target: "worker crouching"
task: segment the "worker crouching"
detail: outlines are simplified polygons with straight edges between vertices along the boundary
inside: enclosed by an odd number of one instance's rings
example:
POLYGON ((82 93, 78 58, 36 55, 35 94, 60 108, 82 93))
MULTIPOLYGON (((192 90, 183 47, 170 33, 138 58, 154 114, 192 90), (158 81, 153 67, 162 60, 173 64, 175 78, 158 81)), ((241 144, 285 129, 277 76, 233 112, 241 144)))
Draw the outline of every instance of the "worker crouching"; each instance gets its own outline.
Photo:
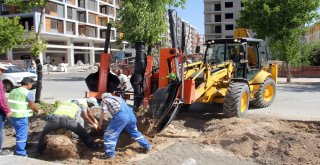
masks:
POLYGON ((86 131, 80 123, 82 119, 81 118, 81 110, 79 102, 75 100, 71 101, 67 101, 60 103, 52 115, 49 116, 48 121, 45 126, 41 134, 40 135, 37 150, 38 154, 42 154, 46 147, 44 140, 45 136, 49 133, 57 130, 63 128, 71 131, 78 135, 79 139, 83 142, 84 142, 87 147, 91 148, 95 148, 98 146, 97 145, 87 133, 86 131))
POLYGON ((105 93, 100 97, 102 98, 101 107, 101 112, 99 124, 99 128, 101 129, 105 115, 108 110, 112 117, 111 121, 105 131, 104 136, 104 144, 105 154, 106 158, 115 158, 115 149, 119 136, 124 128, 130 135, 135 140, 147 151, 151 150, 151 145, 143 135, 138 131, 137 126, 137 120, 133 112, 133 109, 127 105, 123 99, 119 97, 113 96, 109 93, 105 93))

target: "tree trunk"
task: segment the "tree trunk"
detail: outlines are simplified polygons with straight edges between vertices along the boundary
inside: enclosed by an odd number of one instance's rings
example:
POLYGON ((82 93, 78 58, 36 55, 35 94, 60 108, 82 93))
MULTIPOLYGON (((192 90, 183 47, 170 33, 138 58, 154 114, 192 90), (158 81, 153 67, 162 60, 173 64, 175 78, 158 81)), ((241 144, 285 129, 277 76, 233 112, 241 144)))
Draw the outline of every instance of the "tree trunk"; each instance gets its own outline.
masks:
POLYGON ((43 78, 42 65, 40 61, 40 59, 36 59, 35 63, 36 61, 37 75, 37 84, 36 88, 35 101, 36 103, 40 103, 41 94, 42 88, 42 80, 43 78))
MULTIPOLYGON (((41 94, 42 88, 42 76, 43 78, 42 66, 41 62, 39 58, 36 58, 37 71, 37 83, 36 90, 35 101, 36 103, 40 103, 41 94)), ((45 7, 42 7, 41 10, 40 20, 37 33, 36 34, 36 42, 38 42, 42 43, 41 35, 41 31, 42 31, 44 15, 45 11, 45 7)), ((35 56, 39 57, 39 54, 35 56)))
POLYGON ((287 76, 287 83, 291 83, 291 74, 290 69, 288 61, 286 64, 287 76))
POLYGON ((144 75, 146 67, 146 59, 145 44, 141 42, 137 42, 139 43, 135 43, 135 47, 136 53, 135 62, 134 73, 130 79, 130 81, 134 90, 134 107, 136 108, 140 106, 142 99, 143 101, 144 94, 143 87, 144 75))

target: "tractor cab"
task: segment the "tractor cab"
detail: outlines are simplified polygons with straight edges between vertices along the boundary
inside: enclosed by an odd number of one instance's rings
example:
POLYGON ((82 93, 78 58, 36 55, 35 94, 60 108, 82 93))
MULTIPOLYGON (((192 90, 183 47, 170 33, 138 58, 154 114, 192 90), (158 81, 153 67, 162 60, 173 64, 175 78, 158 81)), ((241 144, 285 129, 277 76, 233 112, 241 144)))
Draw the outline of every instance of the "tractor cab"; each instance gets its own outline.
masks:
POLYGON ((263 44, 263 40, 259 39, 249 38, 236 38, 232 39, 218 39, 205 41, 207 46, 205 55, 204 59, 204 63, 211 65, 217 65, 222 63, 228 60, 230 60, 234 62, 236 66, 236 71, 235 78, 242 78, 250 80, 261 68, 267 65, 268 56, 267 55, 267 47, 263 44))

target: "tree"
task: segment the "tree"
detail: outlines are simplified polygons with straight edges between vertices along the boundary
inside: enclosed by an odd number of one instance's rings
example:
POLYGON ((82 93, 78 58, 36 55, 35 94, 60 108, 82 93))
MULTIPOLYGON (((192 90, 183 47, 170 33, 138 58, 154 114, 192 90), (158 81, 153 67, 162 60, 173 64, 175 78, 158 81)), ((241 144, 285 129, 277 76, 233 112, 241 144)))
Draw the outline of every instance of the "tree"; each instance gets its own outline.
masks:
POLYGON ((23 26, 19 24, 19 17, 16 17, 12 19, 4 17, 0 17, 0 53, 4 53, 6 49, 13 48, 24 43, 27 40, 22 37, 25 33, 27 31, 25 31, 23 26))
POLYGON ((237 21, 237 24, 241 27, 252 29, 256 33, 259 38, 267 38, 272 51, 276 56, 276 58, 285 62, 287 67, 287 82, 290 82, 290 76, 289 63, 298 64, 301 59, 301 37, 305 30, 304 26, 306 23, 310 23, 313 19, 318 17, 317 9, 319 6, 319 0, 243 0, 244 9, 240 13, 240 17, 237 21))
POLYGON ((41 30, 43 26, 43 23, 45 11, 45 7, 46 7, 49 0, 31 0, 27 1, 23 0, 4 0, 5 5, 20 7, 18 8, 22 11, 28 12, 34 10, 35 8, 39 8, 41 13, 40 16, 40 21, 38 26, 38 30, 36 33, 35 37, 35 41, 32 46, 31 51, 34 58, 38 62, 37 65, 37 75, 38 75, 36 91, 35 100, 36 103, 40 103, 41 94, 42 86, 42 75, 43 77, 42 66, 41 61, 39 61, 39 54, 46 50, 46 45, 44 41, 42 40, 41 35, 41 30))
MULTIPOLYGON (((120 20, 117 24, 118 30, 123 33, 123 40, 125 40, 135 44, 135 48, 136 52, 134 72, 130 80, 134 90, 134 106, 136 107, 140 106, 140 104, 143 98, 143 83, 144 75, 146 67, 146 57, 145 46, 151 46, 161 41, 161 35, 165 32, 167 28, 165 20, 166 6, 172 6, 176 7, 183 6, 187 0, 138 0, 140 1, 132 0, 127 0, 123 1, 120 10, 120 20)), ((150 52, 150 49, 147 51, 150 52)))

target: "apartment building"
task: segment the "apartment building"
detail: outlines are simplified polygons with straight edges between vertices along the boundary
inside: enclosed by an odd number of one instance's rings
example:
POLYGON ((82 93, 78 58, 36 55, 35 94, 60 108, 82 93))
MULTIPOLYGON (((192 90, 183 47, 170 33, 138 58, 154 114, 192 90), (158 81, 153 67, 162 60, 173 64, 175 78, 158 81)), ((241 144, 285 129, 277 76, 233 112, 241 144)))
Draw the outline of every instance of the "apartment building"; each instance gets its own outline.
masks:
POLYGON ((241 0, 204 0, 204 7, 205 29, 205 37, 208 41, 209 39, 222 38, 233 38, 233 33, 236 27, 237 27, 235 20, 240 17, 240 10, 241 10, 243 6, 241 2, 241 0))
MULTIPOLYGON (((43 37, 47 43, 47 51, 43 53, 41 59, 46 62, 56 65, 60 63, 68 63, 70 67, 79 62, 82 63, 88 63, 92 65, 96 62, 100 62, 100 53, 103 52, 107 26, 108 22, 116 21, 117 17, 117 12, 120 5, 120 0, 49 0, 46 10, 41 31, 43 37)), ((31 31, 33 28, 38 32, 38 25, 40 21, 40 9, 35 9, 29 13, 21 13, 17 7, 11 6, 7 6, 0 2, 0 16, 12 17, 17 16, 21 17, 21 23, 27 30, 31 31)), ((1 57, 9 60, 22 59, 30 56, 30 52, 28 48, 17 48, 7 51, 6 57, 1 57)), ((119 47, 114 43, 119 34, 115 28, 112 28, 111 33, 111 49, 113 54, 115 54, 119 47)))
MULTIPOLYGON (((199 37, 200 35, 197 28, 196 28, 186 21, 184 20, 175 13, 174 12, 173 18, 175 23, 175 27, 177 39, 178 48, 179 46, 180 48, 183 41, 182 40, 182 35, 183 29, 184 27, 185 42, 184 40, 185 46, 185 53, 188 54, 194 54, 195 52, 196 46, 201 45, 201 44, 199 41, 199 37)), ((172 43, 170 35, 170 31, 169 20, 168 14, 166 14, 166 18, 165 16, 168 25, 167 30, 168 31, 163 34, 163 45, 166 47, 172 47, 172 43)))
POLYGON ((316 23, 310 26, 307 31, 304 37, 304 41, 307 43, 318 42, 320 42, 320 23, 318 23, 320 22, 316 23))

